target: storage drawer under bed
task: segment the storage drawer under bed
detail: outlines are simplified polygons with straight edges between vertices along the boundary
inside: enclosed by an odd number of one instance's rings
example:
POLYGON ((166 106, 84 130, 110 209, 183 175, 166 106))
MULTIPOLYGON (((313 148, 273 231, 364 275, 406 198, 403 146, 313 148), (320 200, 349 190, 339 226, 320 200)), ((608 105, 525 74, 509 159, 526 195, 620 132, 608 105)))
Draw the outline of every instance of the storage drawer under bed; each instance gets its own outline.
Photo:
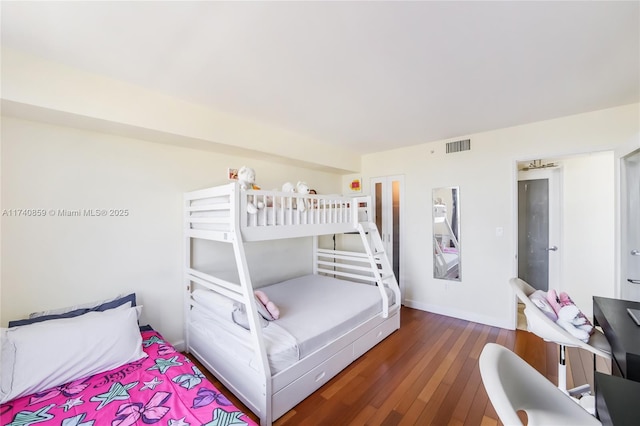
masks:
POLYGON ((357 359, 388 336, 400 326, 399 314, 397 312, 393 314, 385 321, 356 340, 353 344, 353 353, 354 359, 357 359))
POLYGON ((328 359, 273 395, 272 406, 273 418, 277 419, 331 379, 352 362, 354 361, 352 345, 349 345, 328 359))
POLYGON ((368 332, 329 358, 274 394, 272 403, 273 418, 277 419, 334 377, 341 371, 394 331, 399 328, 399 314, 395 313, 391 317, 368 332))

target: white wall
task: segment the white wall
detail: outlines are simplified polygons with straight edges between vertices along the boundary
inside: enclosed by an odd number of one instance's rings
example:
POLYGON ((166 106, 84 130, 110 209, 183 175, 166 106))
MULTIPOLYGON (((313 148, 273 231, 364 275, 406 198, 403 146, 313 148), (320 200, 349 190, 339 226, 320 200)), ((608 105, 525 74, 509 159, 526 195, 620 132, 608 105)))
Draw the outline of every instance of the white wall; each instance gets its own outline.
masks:
POLYGON ((2 253, 1 320, 4 327, 9 319, 21 318, 33 311, 66 306, 109 297, 122 292, 136 292, 144 310, 142 321, 150 323, 174 343, 182 339, 183 318, 182 297, 182 193, 226 182, 226 167, 254 166, 257 173, 257 183, 266 188, 280 187, 284 181, 304 180, 321 193, 335 193, 340 191, 341 177, 335 174, 195 150, 7 117, 2 117, 1 149, 2 157, 2 212, 14 209, 127 209, 128 217, 28 217, 2 216, 2 253))
POLYGON ((563 177, 562 191, 563 195, 563 227, 562 246, 563 266, 561 272, 561 289, 566 291, 587 316, 592 317, 592 295, 614 297, 615 271, 615 231, 614 158, 613 151, 605 151, 561 160, 563 177))
MULTIPOLYGON (((352 177, 217 154, 2 116, 2 210, 26 208, 63 209, 123 208, 131 213, 127 218, 65 217, 2 217, 2 257, 1 324, 36 310, 59 307, 106 297, 122 292, 135 291, 146 308, 143 321, 149 322, 174 343, 182 338, 182 278, 181 197, 183 192, 225 182, 226 167, 247 164, 256 168, 259 184, 266 188, 277 188, 285 181, 305 180, 322 193, 344 193, 352 177)), ((514 274, 516 161, 614 149, 638 134, 638 104, 473 135, 469 152, 444 154, 444 141, 363 156, 363 193, 368 193, 371 176, 405 175, 403 261, 407 305, 505 328, 514 326, 514 300, 506 282, 514 274), (432 279, 431 242, 431 189, 444 186, 460 186, 463 263, 462 283, 432 279), (502 238, 495 235, 496 226, 505 229, 502 238)), ((613 282, 606 265, 600 269, 594 261, 592 272, 572 271, 592 294, 611 295, 613 282)), ((604 227, 591 242, 607 253, 614 250, 604 227)), ((607 191, 615 186, 605 178, 596 185, 604 195, 592 199, 608 199, 607 191)), ((571 234, 592 238, 579 225, 571 234)), ((569 290, 579 304, 586 295, 569 290)))
MULTIPOLYGON (((516 161, 565 156, 597 151, 613 150, 639 133, 639 104, 627 106, 461 137, 452 140, 471 138, 471 151, 445 154, 446 140, 363 156, 363 193, 370 193, 369 178, 401 174, 405 176, 404 218, 405 224, 401 250, 404 254, 403 265, 406 305, 483 323, 509 328, 515 327, 515 300, 507 282, 516 272, 516 161), (455 282, 433 279, 431 256, 431 192, 434 187, 460 186, 460 196, 462 260, 462 282, 455 282), (501 238, 495 234, 498 226, 505 231, 501 238)), ((613 262, 606 256, 614 252, 615 241, 605 224, 597 220, 598 232, 593 232, 588 225, 575 222, 575 228, 567 233, 572 245, 587 243, 605 253, 601 266, 595 261, 584 273, 574 270, 564 276, 582 283, 571 284, 569 291, 574 291, 577 302, 588 305, 592 294, 612 296, 614 286, 613 262)), ((614 191, 613 158, 608 156, 602 181, 589 182, 589 190, 580 189, 582 204, 586 206, 590 196, 599 210, 603 208, 598 202, 608 203, 614 191)), ((583 176, 567 183, 573 188, 582 184, 583 176)), ((343 176, 343 186, 347 185, 353 175, 343 176)), ((584 259, 574 261, 582 268, 584 259)), ((615 215, 611 215, 611 230, 614 222, 615 215)))

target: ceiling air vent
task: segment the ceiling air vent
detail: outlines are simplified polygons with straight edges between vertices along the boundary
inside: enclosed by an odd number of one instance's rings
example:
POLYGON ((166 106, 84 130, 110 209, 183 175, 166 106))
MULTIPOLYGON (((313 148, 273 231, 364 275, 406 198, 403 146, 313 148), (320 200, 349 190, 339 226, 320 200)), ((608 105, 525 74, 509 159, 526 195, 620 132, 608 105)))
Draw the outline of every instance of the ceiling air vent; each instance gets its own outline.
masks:
POLYGON ((446 144, 446 153, 451 153, 470 150, 470 139, 465 139, 467 140, 462 140, 458 141, 450 142, 446 144))

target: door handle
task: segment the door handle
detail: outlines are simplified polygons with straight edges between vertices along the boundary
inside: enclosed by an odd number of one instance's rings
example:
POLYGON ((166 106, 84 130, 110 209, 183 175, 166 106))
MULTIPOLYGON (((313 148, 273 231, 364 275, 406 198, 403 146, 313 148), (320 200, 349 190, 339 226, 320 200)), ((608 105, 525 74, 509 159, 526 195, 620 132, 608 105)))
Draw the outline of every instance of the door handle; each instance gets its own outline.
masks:
POLYGON ((632 250, 631 250, 630 254, 633 256, 640 256, 640 250, 634 249, 632 250))
POLYGON ((627 279, 627 281, 633 284, 640 284, 640 280, 634 279, 627 279))
POLYGON ((557 246, 551 246, 551 247, 544 249, 547 251, 556 251, 558 250, 557 246))

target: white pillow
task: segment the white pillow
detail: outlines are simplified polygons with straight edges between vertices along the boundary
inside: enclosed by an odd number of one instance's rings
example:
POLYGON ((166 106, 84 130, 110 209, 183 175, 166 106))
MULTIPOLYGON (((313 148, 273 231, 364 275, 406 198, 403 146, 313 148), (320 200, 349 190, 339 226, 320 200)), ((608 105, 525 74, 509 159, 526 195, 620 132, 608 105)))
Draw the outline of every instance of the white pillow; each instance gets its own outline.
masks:
POLYGON ((192 292, 193 299, 205 308, 232 321, 232 313, 239 308, 242 304, 232 299, 213 291, 197 289, 192 292))
POLYGON ((6 374, 8 371, 5 366, 13 366, 15 362, 15 349, 14 345, 10 344, 6 336, 8 329, 2 328, 0 331, 0 348, 1 352, 0 365, 0 398, 2 398, 11 391, 12 374, 6 374))
MULTIPOLYGON (((247 312, 244 304, 213 291, 197 289, 192 292, 193 300, 198 304, 200 309, 204 309, 208 314, 220 319, 231 321, 245 329, 249 329, 247 312)), ((268 311, 256 296, 256 303, 257 309, 260 315, 259 320, 262 327, 266 327, 268 323, 266 321, 267 317, 272 320, 273 318, 268 311)))
POLYGON ((0 404, 18 397, 41 391, 85 377, 115 368, 148 356, 142 349, 142 339, 138 325, 138 308, 114 309, 101 312, 91 312, 77 317, 51 320, 33 324, 0 330, 2 341, 1 379, 2 387, 0 397, 0 404))
MULTIPOLYGON (((250 330, 248 319, 248 315, 245 308, 245 305, 241 304, 239 308, 232 313, 233 322, 248 330, 250 330)), ((258 314, 258 320, 262 328, 266 327, 268 325, 268 321, 262 316, 258 314)))
MULTIPOLYGON (((194 291, 194 297, 195 305, 200 313, 212 321, 229 322, 249 330, 248 316, 244 304, 238 302, 234 302, 231 311, 228 306, 222 309, 218 306, 207 303, 207 297, 202 298, 202 294, 197 295, 194 291)), ((269 323, 262 316, 258 316, 258 318, 262 327, 266 327, 269 323)), ((214 295, 214 298, 221 297, 225 297, 218 295, 214 295)))

